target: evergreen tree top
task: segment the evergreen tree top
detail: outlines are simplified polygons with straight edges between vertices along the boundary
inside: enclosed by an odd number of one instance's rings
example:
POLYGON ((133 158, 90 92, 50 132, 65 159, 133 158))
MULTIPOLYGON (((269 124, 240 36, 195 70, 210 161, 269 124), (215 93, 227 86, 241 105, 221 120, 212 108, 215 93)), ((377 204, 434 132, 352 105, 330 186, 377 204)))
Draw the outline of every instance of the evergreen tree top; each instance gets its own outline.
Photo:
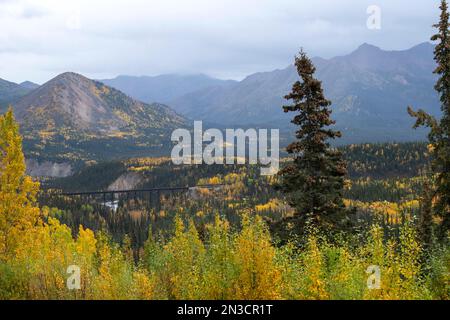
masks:
POLYGON ((292 100, 292 104, 283 106, 284 112, 298 112, 291 122, 301 128, 296 133, 296 138, 302 141, 291 144, 288 148, 288 152, 295 153, 307 149, 328 148, 329 146, 326 140, 330 138, 333 139, 341 136, 341 132, 325 128, 336 123, 330 117, 332 112, 330 108, 331 101, 325 98, 321 81, 315 78, 314 74, 316 70, 311 60, 302 49, 299 54, 295 59, 295 65, 301 80, 294 83, 291 92, 284 97, 288 100, 292 100))

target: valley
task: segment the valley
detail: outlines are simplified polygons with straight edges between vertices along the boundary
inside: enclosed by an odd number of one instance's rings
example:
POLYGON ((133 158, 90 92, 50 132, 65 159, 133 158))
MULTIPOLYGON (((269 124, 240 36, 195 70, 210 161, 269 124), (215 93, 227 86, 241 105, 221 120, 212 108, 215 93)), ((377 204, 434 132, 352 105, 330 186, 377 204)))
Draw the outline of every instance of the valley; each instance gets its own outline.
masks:
MULTIPOLYGON (((449 251, 445 211, 430 212, 444 198, 431 195, 430 185, 435 183, 436 143, 425 139, 425 130, 413 131, 413 119, 406 114, 408 104, 430 105, 433 114, 440 117, 438 96, 433 91, 432 44, 425 43, 403 51, 385 51, 365 43, 349 55, 330 59, 309 59, 303 51, 296 58, 294 67, 251 75, 240 81, 225 81, 203 76, 166 75, 155 77, 120 76, 116 79, 97 81, 72 72, 63 73, 41 85, 2 83, 0 89, 9 92, 1 97, 11 105, 0 118, 0 218, 9 215, 14 223, 0 219, 0 259, 0 299, 30 298, 35 299, 264 299, 449 299, 448 282, 449 251), (205 159, 191 158, 191 147, 201 149, 212 137, 195 120, 203 120, 205 129, 217 128, 214 137, 220 136, 222 154, 213 154, 223 160, 224 146, 232 150, 254 147, 255 165, 247 155, 234 154, 230 162, 210 163, 205 159), (82 272, 82 283, 76 291, 66 290, 63 279, 67 265, 79 267, 82 272), (271 158, 261 148, 259 129, 280 129, 281 137, 271 144, 271 158), (374 291, 367 283, 367 269, 372 266, 383 269, 382 289, 374 291), (223 139, 223 132, 232 128, 257 129, 248 140, 223 139), (277 174, 264 174, 269 159, 281 167, 277 174), (186 146, 189 158, 173 158, 174 151, 184 151, 186 146), (288 111, 298 112, 293 121, 288 111)), ((417 113, 419 121, 439 122, 421 112, 417 113)))

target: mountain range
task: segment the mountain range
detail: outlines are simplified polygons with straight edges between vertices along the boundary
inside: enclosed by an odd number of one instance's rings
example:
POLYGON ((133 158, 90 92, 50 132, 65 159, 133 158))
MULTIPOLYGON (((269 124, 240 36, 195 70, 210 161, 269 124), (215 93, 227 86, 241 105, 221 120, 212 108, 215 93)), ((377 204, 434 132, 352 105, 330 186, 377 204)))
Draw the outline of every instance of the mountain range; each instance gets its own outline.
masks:
POLYGON ((187 75, 168 74, 156 76, 138 76, 140 77, 122 75, 112 79, 104 79, 99 81, 107 85, 115 88, 141 101, 149 103, 156 102, 168 104, 175 99, 180 97, 186 94, 211 87, 225 87, 237 83, 237 81, 216 79, 202 74, 194 75, 187 75))
POLYGON ((1 79, 0 80, 0 113, 6 110, 8 105, 9 104, 13 103, 30 92, 34 89, 30 87, 31 82, 28 82, 20 84, 1 79))
POLYGON ((31 159, 59 162, 64 161, 74 162, 94 160, 106 160, 157 153, 170 146, 170 132, 176 128, 187 126, 187 120, 167 106, 158 103, 148 104, 133 99, 118 90, 107 86, 100 82, 91 80, 79 74, 68 72, 60 75, 33 90, 18 100, 13 105, 14 113, 20 125, 24 140, 24 148, 27 157, 31 159))
MULTIPOLYGON (((252 74, 241 81, 215 79, 204 75, 164 75, 153 77, 120 76, 115 79, 96 81, 75 73, 66 72, 41 85, 27 81, 19 84, 0 79, 0 113, 10 103, 13 107, 24 137, 24 149, 28 158, 51 163, 67 161, 71 162, 110 159, 146 155, 166 154, 171 146, 170 135, 172 129, 191 126, 191 120, 204 120, 207 126, 228 127, 260 127, 281 128, 283 141, 292 140, 293 127, 289 125, 292 115, 283 113, 281 107, 287 103, 283 98, 299 78, 295 66, 291 65, 283 69, 252 74)), ((365 43, 350 54, 329 59, 312 58, 317 68, 316 77, 322 81, 326 97, 332 101, 333 117, 337 122, 336 126, 343 131, 343 143, 419 140, 425 137, 425 130, 419 131, 410 129, 414 121, 405 113, 408 105, 423 108, 438 116, 440 112, 438 97, 433 88, 437 78, 432 72, 435 67, 433 56, 434 46, 430 43, 424 43, 407 50, 387 51, 365 43)))
POLYGON ((119 132, 121 135, 128 134, 138 135, 147 129, 168 129, 180 125, 182 118, 166 106, 158 103, 146 104, 128 97, 120 91, 75 73, 67 72, 56 77, 20 99, 14 106, 15 113, 24 130, 36 130, 56 133, 60 130, 71 131, 88 134, 113 135, 119 132))

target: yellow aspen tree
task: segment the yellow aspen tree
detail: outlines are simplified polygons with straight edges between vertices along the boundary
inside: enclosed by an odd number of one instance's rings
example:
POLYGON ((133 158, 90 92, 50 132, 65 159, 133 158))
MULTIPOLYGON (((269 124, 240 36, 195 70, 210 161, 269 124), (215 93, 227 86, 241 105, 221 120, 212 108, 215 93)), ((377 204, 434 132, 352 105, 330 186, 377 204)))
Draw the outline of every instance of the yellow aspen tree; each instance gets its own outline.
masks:
POLYGON ((270 235, 263 223, 262 218, 257 216, 252 219, 244 214, 242 223, 244 227, 235 240, 235 262, 240 268, 235 290, 236 295, 234 298, 242 300, 272 300, 281 299, 281 292, 282 284, 281 269, 276 262, 276 250, 271 241, 270 235))
POLYGON ((202 291, 205 299, 217 300, 224 300, 233 298, 233 286, 235 286, 236 278, 238 267, 233 260, 234 255, 233 240, 230 230, 229 222, 224 219, 221 219, 219 215, 215 215, 215 223, 208 228, 207 258, 205 259, 206 269, 202 285, 203 286, 202 291))
POLYGON ((192 300, 199 299, 202 295, 200 283, 201 281, 201 268, 205 255, 205 249, 204 245, 200 239, 198 233, 192 220, 190 220, 188 228, 186 228, 182 219, 178 216, 174 219, 175 225, 175 233, 172 239, 164 248, 168 258, 166 268, 170 280, 166 285, 170 293, 170 297, 174 299, 185 299, 192 300))
POLYGON ((11 107, 5 115, 0 116, 0 259, 4 260, 13 253, 18 242, 22 234, 34 226, 39 220, 39 209, 35 206, 36 196, 39 188, 39 184, 33 181, 25 172, 26 168, 25 161, 22 149, 22 139, 19 132, 19 128, 14 118, 11 107))
POLYGON ((320 247, 318 238, 315 234, 311 234, 308 239, 307 249, 303 256, 302 262, 304 266, 304 270, 303 271, 305 275, 303 279, 302 287, 303 287, 301 299, 316 300, 326 300, 330 298, 327 289, 324 268, 325 261, 320 247))

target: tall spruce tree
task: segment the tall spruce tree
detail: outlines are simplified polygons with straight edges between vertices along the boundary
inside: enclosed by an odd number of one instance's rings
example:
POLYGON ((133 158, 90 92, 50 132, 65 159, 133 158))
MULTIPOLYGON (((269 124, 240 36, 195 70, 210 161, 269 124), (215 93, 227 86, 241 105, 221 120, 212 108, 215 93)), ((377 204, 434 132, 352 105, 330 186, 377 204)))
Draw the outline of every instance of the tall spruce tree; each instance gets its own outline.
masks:
POLYGON ((296 210, 296 218, 310 222, 320 228, 335 228, 341 220, 345 208, 343 201, 344 178, 346 174, 346 165, 339 151, 330 147, 328 140, 341 137, 341 133, 328 128, 335 123, 330 117, 331 113, 331 102, 325 98, 320 80, 314 79, 315 68, 312 62, 302 50, 295 59, 295 65, 302 81, 298 81, 293 85, 292 90, 285 98, 292 101, 292 105, 284 106, 284 112, 296 112, 292 123, 299 127, 296 133, 296 140, 287 147, 287 152, 293 156, 293 162, 289 164, 280 171, 280 189, 287 194, 288 201, 296 210))
POLYGON ((432 162, 431 168, 435 178, 435 185, 434 194, 432 198, 434 214, 442 219, 440 231, 441 238, 446 238, 450 228, 450 44, 449 17, 448 6, 446 0, 442 0, 440 8, 441 10, 440 22, 433 26, 439 30, 430 40, 438 42, 435 48, 435 60, 437 63, 437 67, 433 72, 439 76, 435 89, 439 95, 441 104, 442 118, 438 120, 428 114, 424 110, 414 111, 408 106, 408 113, 418 119, 413 127, 427 126, 431 128, 429 135, 430 147, 432 162))
POLYGON ((432 224, 433 222, 433 213, 432 202, 433 192, 428 182, 425 182, 424 187, 423 196, 421 200, 421 205, 419 217, 419 222, 418 235, 426 256, 429 253, 432 246, 433 238, 432 224))

